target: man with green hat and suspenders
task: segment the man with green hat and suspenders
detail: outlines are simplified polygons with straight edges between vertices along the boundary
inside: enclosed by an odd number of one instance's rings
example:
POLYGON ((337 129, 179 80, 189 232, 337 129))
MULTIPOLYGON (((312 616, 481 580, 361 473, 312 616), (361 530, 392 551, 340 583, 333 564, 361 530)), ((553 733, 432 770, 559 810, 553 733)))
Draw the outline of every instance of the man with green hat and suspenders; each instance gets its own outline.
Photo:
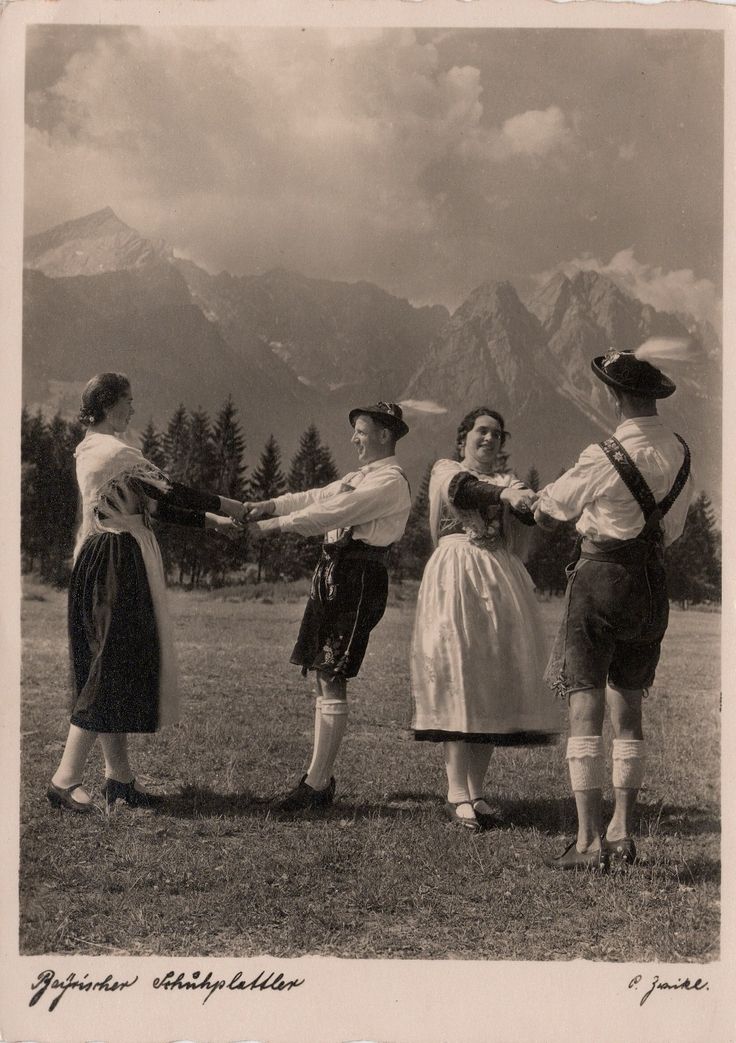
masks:
POLYGON ((633 865, 637 853, 632 836, 635 801, 642 781, 646 746, 642 730, 642 698, 653 682, 669 612, 663 551, 682 534, 693 489, 688 445, 657 416, 657 401, 673 394, 676 385, 647 359, 666 357, 666 342, 652 340, 634 352, 611 352, 592 361, 593 373, 609 388, 619 424, 613 436, 584 450, 574 467, 540 491, 534 515, 541 528, 549 528, 563 520, 577 518, 580 556, 569 568, 565 611, 546 671, 546 683, 569 701, 570 734, 566 754, 578 817, 578 835, 562 854, 545 862, 550 868, 607 870, 612 859, 633 865), (612 779, 615 797, 613 816, 603 836, 602 809, 604 770, 602 726, 607 704, 614 734, 612 779))

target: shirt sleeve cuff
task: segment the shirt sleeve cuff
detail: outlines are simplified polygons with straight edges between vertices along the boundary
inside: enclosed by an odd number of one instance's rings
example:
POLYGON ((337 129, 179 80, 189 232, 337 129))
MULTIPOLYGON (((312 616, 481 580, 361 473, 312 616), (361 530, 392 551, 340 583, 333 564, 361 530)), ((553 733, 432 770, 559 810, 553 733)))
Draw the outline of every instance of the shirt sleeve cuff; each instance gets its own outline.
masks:
POLYGON ((288 516, 282 517, 274 517, 259 521, 255 523, 261 532, 267 533, 272 532, 276 532, 289 531, 287 527, 288 521, 288 516))
POLYGON ((567 516, 562 508, 556 504, 554 500, 543 494, 537 500, 535 509, 539 509, 543 513, 549 517, 562 521, 567 520, 567 516))

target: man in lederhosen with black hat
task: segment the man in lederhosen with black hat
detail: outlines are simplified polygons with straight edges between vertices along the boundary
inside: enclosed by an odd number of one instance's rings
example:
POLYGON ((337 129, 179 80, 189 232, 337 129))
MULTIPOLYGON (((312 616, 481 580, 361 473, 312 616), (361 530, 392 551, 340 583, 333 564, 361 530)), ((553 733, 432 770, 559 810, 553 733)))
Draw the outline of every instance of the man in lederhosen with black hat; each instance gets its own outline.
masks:
POLYGON ((383 616, 388 592, 387 558, 390 546, 402 536, 412 507, 408 481, 395 456, 395 442, 409 432, 398 404, 382 402, 351 410, 348 418, 353 428, 352 443, 356 448, 360 469, 325 487, 287 494, 270 501, 246 504, 259 535, 294 532, 304 536, 326 535, 322 553, 314 573, 309 597, 290 662, 317 673, 317 696, 313 756, 308 770, 294 789, 275 806, 281 811, 291 812, 328 806, 334 800, 335 782, 332 771, 347 724, 347 680, 357 675, 366 650, 370 633, 383 616))
POLYGON ((593 372, 611 391, 619 424, 613 436, 584 450, 574 467, 540 492, 534 517, 543 529, 565 519, 577 518, 580 558, 569 567, 565 612, 547 668, 546 681, 557 693, 569 699, 570 719, 567 759, 578 815, 578 836, 559 857, 546 861, 549 867, 561 869, 590 868, 605 871, 613 857, 631 865, 637 856, 632 835, 635 802, 643 776, 645 749, 642 728, 642 697, 654 680, 669 611, 663 550, 681 535, 692 495, 689 448, 657 416, 657 401, 674 393, 675 384, 646 359, 663 357, 662 341, 652 341, 633 352, 611 352, 592 361, 593 372), (614 812, 604 837, 601 806, 604 775, 602 727, 607 703, 613 729, 613 762, 614 812))

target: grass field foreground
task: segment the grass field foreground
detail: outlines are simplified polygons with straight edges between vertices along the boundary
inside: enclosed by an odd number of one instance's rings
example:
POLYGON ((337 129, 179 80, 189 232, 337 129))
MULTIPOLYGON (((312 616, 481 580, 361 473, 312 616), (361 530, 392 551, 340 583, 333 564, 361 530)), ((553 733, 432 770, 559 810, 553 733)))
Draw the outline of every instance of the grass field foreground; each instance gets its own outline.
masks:
MULTIPOLYGON (((310 758, 313 711, 309 685, 287 661, 301 612, 301 599, 284 599, 277 589, 255 601, 234 591, 171 593, 184 696, 182 722, 173 729, 132 739, 133 758, 142 780, 170 796, 156 811, 118 810, 108 818, 77 817, 52 810, 43 796, 68 731, 65 593, 29 584, 23 604, 22 778, 21 783, 21 953, 147 954, 232 956, 325 954, 347 957, 705 961, 718 956, 720 855, 719 806, 719 614, 673 611, 656 685, 645 705, 645 728, 650 747, 647 781, 641 793, 638 844, 643 862, 628 874, 598 878, 554 873, 542 867, 543 856, 558 852, 575 825, 562 744, 552 749, 494 751, 487 794, 503 809, 504 828, 468 837, 443 819, 444 781, 440 749, 408 738, 410 699, 407 652, 413 617, 412 588, 399 588, 373 638, 361 677, 350 685, 350 729, 337 765, 337 802, 323 817, 282 822, 269 815, 268 800, 293 784, 310 758)), ((100 753, 94 752, 85 782, 97 796, 103 775, 100 753)), ((555 601, 542 605, 550 640, 562 605, 555 601)))

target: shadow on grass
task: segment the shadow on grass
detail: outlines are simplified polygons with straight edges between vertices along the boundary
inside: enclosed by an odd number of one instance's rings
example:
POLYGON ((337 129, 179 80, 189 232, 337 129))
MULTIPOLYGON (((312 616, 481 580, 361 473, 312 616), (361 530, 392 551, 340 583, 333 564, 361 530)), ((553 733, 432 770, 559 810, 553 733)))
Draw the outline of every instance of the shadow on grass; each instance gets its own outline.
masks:
POLYGON ((309 818, 321 821, 376 819, 412 819, 424 811, 420 804, 427 804, 440 809, 445 801, 436 794, 388 794, 383 800, 375 801, 364 800, 356 801, 339 797, 332 806, 322 809, 307 810, 292 814, 280 813, 273 808, 273 803, 280 795, 259 796, 249 791, 219 793, 203 786, 187 786, 179 793, 164 797, 155 809, 156 814, 178 818, 198 818, 217 817, 240 818, 265 818, 270 816, 275 820, 285 822, 309 818), (398 801, 411 801, 414 806, 396 807, 398 801))
POLYGON ((721 823, 717 808, 710 807, 664 804, 641 804, 639 808, 639 832, 644 835, 670 835, 692 836, 708 834, 721 835, 721 823))
POLYGON ((262 797, 248 791, 221 793, 199 786, 186 786, 180 793, 165 797, 155 808, 156 813, 175 818, 200 818, 215 817, 238 818, 266 818, 270 816, 275 820, 287 822, 292 819, 314 818, 323 821, 349 819, 390 818, 409 818, 416 815, 418 809, 393 807, 382 802, 352 802, 348 800, 338 799, 335 804, 325 809, 307 810, 290 815, 277 812, 272 806, 276 796, 262 797))
POLYGON ((719 860, 702 857, 697 857, 690 859, 686 859, 680 864, 662 867, 662 871, 670 878, 675 877, 678 883, 683 886, 710 883, 719 884, 721 879, 721 864, 719 860))
MULTIPOLYGON (((535 828, 541 831, 557 833, 567 831, 576 820, 573 799, 563 800, 548 798, 530 800, 490 800, 499 828, 535 828)), ((415 815, 430 808, 444 809, 445 797, 435 791, 403 790, 387 793, 382 803, 370 804, 363 802, 352 805, 343 802, 342 808, 353 808, 362 818, 367 814, 400 817, 415 815), (410 807, 398 808, 394 805, 404 802, 410 807)))
MULTIPOLYGON (((349 819, 410 819, 431 810, 442 811, 445 798, 434 791, 406 790, 390 792, 381 800, 352 800, 339 797, 334 805, 328 808, 298 813, 293 817, 274 812, 272 804, 277 795, 261 796, 248 791, 220 793, 203 786, 187 786, 179 793, 165 797, 156 809, 158 814, 181 818, 227 817, 232 818, 265 818, 269 816, 286 821, 290 818, 313 817, 323 821, 349 819)), ((496 807, 500 828, 534 829, 549 835, 574 834, 576 827, 575 801, 570 797, 508 800, 501 800, 496 807)), ((716 810, 694 806, 666 805, 642 805, 636 835, 642 837, 720 835, 721 824, 716 810)), ((611 818, 612 803, 605 801, 603 810, 604 822, 611 818)))
POLYGON ((180 793, 163 797, 155 809, 157 814, 178 818, 237 817, 266 817, 269 810, 269 801, 248 791, 221 793, 202 786, 185 786, 180 793))

